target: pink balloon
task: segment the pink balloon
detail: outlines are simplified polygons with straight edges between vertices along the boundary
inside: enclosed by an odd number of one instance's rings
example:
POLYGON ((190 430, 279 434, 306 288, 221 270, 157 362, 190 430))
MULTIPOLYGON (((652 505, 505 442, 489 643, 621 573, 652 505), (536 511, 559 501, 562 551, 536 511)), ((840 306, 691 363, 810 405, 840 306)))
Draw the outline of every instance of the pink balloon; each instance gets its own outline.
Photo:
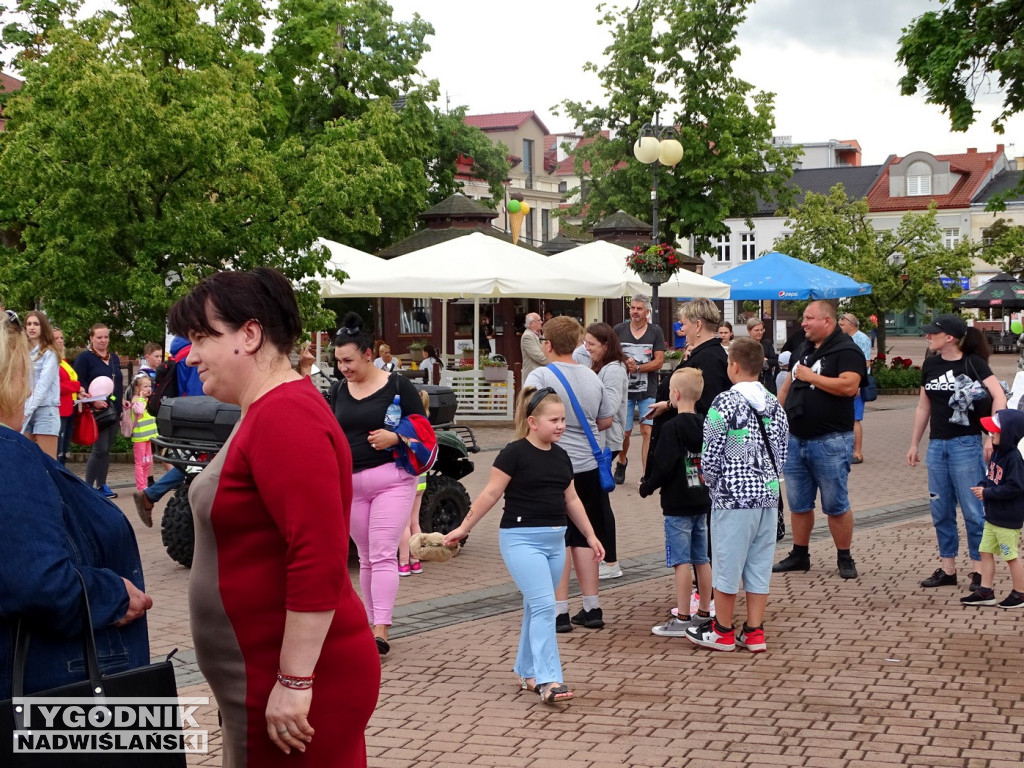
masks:
POLYGON ((102 376, 94 379, 89 388, 89 392, 90 396, 108 396, 114 392, 114 383, 111 377, 102 376))

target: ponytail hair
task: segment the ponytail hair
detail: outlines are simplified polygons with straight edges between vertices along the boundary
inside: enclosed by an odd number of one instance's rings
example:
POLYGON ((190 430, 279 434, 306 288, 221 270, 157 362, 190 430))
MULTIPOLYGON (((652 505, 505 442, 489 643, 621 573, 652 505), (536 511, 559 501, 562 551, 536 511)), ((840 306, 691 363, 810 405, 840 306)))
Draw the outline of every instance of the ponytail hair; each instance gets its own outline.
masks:
POLYGON ((547 387, 539 389, 533 386, 527 386, 522 389, 517 399, 515 410, 515 432, 514 439, 519 440, 525 438, 531 430, 527 419, 532 415, 540 415, 549 405, 563 403, 553 388, 547 387))
POLYGON ((970 355, 975 355, 981 357, 987 362, 992 352, 990 344, 982 332, 975 327, 969 325, 963 338, 959 340, 958 346, 965 356, 970 355))
POLYGON ((363 319, 356 312, 349 312, 344 317, 334 339, 334 344, 337 349, 350 344, 355 344, 361 354, 372 350, 372 342, 363 329, 363 319))

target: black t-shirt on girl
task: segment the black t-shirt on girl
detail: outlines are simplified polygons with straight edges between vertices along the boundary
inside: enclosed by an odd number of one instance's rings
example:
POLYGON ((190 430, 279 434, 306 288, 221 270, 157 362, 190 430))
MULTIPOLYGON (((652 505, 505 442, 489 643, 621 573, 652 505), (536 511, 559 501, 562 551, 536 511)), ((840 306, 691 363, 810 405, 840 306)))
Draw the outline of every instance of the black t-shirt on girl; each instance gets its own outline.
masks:
POLYGON ((985 359, 976 355, 969 355, 953 361, 945 360, 939 355, 934 355, 925 359, 922 365, 922 386, 931 406, 929 440, 942 440, 981 434, 980 418, 986 414, 978 412, 977 407, 968 411, 969 425, 965 426, 949 422, 954 410, 948 403, 954 391, 953 382, 958 375, 963 374, 976 381, 983 381, 993 374, 985 359))
POLYGON ((394 462, 392 450, 377 450, 368 443, 368 432, 384 428, 387 408, 393 401, 395 394, 399 395, 403 418, 412 414, 425 415, 423 404, 413 382, 392 372, 387 383, 379 390, 360 400, 354 399, 349 392, 346 380, 342 379, 333 387, 331 395, 332 409, 348 441, 353 459, 353 473, 394 462))
POLYGON ((493 467, 505 473, 511 478, 504 492, 505 506, 499 528, 561 526, 566 525, 565 491, 573 479, 572 463, 566 451, 554 443, 548 451, 537 448, 524 437, 505 446, 494 460, 493 467))

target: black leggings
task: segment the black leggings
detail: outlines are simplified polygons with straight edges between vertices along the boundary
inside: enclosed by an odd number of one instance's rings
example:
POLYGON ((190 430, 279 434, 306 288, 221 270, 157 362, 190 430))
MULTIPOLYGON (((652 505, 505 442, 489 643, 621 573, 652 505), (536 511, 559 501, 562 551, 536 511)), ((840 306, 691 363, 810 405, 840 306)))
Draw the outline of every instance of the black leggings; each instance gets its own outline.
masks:
POLYGON ((116 422, 104 429, 100 430, 98 438, 92 447, 92 452, 86 467, 85 480, 87 484, 97 488, 106 484, 110 461, 110 450, 115 437, 119 432, 119 422, 116 422))

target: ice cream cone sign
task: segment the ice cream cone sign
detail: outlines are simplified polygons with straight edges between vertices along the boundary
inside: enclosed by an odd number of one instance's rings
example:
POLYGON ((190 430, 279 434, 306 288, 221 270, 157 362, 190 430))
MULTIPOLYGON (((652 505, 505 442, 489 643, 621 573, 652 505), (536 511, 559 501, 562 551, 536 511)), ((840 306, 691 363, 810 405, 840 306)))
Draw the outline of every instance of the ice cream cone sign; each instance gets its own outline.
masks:
POLYGON ((523 201, 523 194, 518 192, 512 194, 506 206, 509 221, 511 225, 512 240, 513 244, 517 244, 521 232, 523 220, 530 212, 530 207, 527 203, 523 201))

